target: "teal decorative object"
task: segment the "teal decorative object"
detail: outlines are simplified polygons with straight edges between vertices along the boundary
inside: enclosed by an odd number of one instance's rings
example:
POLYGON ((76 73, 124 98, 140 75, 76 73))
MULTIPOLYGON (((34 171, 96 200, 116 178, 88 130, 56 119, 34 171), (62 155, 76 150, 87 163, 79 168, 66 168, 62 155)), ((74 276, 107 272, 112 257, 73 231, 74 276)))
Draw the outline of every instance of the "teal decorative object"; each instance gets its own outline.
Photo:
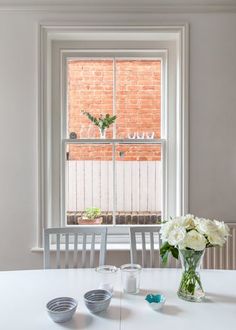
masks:
POLYGON ((165 296, 161 294, 148 294, 145 299, 150 307, 154 310, 160 310, 163 306, 166 300, 165 296))

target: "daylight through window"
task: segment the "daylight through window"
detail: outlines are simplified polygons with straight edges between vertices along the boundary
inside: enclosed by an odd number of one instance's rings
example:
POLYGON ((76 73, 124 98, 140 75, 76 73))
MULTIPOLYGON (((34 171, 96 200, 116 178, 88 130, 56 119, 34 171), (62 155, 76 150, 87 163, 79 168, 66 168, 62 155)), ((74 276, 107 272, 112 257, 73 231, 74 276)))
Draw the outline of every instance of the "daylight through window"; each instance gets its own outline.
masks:
POLYGON ((162 214, 162 165, 163 157, 162 146, 163 142, 161 128, 161 73, 162 63, 160 58, 67 58, 67 103, 67 136, 64 141, 66 156, 65 172, 66 192, 65 214, 67 224, 93 224, 114 225, 155 224, 160 221, 162 214), (100 129, 84 113, 85 111, 96 118, 107 115, 116 116, 116 121, 103 131, 103 137, 100 129))

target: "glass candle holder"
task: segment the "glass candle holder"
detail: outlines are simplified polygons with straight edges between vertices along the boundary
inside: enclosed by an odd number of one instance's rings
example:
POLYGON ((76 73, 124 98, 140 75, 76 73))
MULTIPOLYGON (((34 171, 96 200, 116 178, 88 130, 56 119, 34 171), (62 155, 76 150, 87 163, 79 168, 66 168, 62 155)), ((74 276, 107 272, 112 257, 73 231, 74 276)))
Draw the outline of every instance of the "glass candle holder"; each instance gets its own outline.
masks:
POLYGON ((133 132, 129 132, 127 136, 128 136, 128 139, 135 139, 136 137, 136 133, 135 132, 131 133, 133 132))
POLYGON ((147 132, 146 134, 146 138, 149 139, 154 139, 155 133, 153 132, 147 132))
POLYGON ((137 139, 144 139, 145 137, 145 133, 143 132, 138 132, 136 133, 137 135, 137 139))
POLYGON ((140 275, 142 267, 140 265, 136 264, 126 264, 121 266, 121 276, 123 288, 123 291, 126 293, 132 294, 136 294, 139 292, 140 288, 140 275))
POLYGON ((118 269, 116 266, 110 265, 104 265, 96 268, 95 269, 99 276, 99 282, 100 280, 99 287, 100 289, 104 289, 109 291, 112 293, 113 293, 113 289, 115 282, 116 276, 118 269))

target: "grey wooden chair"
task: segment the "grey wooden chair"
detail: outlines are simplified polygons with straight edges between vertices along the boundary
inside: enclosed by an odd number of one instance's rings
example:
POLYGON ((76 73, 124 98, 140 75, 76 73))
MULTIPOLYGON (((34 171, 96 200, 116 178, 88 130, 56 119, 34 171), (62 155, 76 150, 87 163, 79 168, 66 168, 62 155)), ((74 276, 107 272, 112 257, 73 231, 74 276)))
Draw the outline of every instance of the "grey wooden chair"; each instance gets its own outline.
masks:
POLYGON ((130 227, 130 257, 131 263, 137 263, 141 265, 145 268, 147 267, 152 268, 156 267, 167 268, 176 268, 180 267, 180 261, 175 259, 171 256, 169 256, 167 264, 163 265, 160 256, 160 251, 161 241, 159 232, 161 227, 145 226, 130 227))
POLYGON ((151 268, 156 267, 160 267, 160 262, 159 247, 160 243, 159 234, 160 227, 146 226, 135 226, 130 228, 130 251, 131 263, 137 263, 142 265, 142 267, 147 267, 151 268), (139 246, 141 247, 141 253, 138 252, 139 246))
POLYGON ((80 228, 73 227, 71 228, 49 228, 44 230, 44 268, 74 268, 95 267, 95 243, 99 245, 99 256, 98 265, 105 265, 107 236, 107 227, 89 227, 80 228), (56 267, 53 267, 51 258, 50 247, 52 247, 55 246, 56 256, 54 263, 56 267))

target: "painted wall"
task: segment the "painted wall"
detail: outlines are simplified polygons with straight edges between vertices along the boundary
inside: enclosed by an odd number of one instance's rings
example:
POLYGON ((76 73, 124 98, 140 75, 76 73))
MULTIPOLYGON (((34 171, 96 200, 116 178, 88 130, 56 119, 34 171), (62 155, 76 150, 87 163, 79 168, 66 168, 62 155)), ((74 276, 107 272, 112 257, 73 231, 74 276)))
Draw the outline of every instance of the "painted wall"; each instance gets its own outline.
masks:
MULTIPOLYGON (((36 243, 37 206, 37 181, 38 177, 37 166, 38 157, 37 144, 38 117, 37 110, 37 71, 38 67, 37 56, 38 52, 37 45, 38 22, 74 22, 78 24, 125 25, 148 25, 162 23, 190 22, 190 165, 190 187, 189 192, 190 212, 201 216, 231 221, 235 221, 236 171, 236 69, 235 61, 236 57, 236 13, 180 14, 90 14, 64 14, 24 12, 8 12, 0 11, 0 143, 1 147, 0 178, 0 269, 25 269, 42 267, 42 253, 30 252, 36 243)), ((109 252, 109 262, 119 265, 128 261, 128 251, 109 252)))

